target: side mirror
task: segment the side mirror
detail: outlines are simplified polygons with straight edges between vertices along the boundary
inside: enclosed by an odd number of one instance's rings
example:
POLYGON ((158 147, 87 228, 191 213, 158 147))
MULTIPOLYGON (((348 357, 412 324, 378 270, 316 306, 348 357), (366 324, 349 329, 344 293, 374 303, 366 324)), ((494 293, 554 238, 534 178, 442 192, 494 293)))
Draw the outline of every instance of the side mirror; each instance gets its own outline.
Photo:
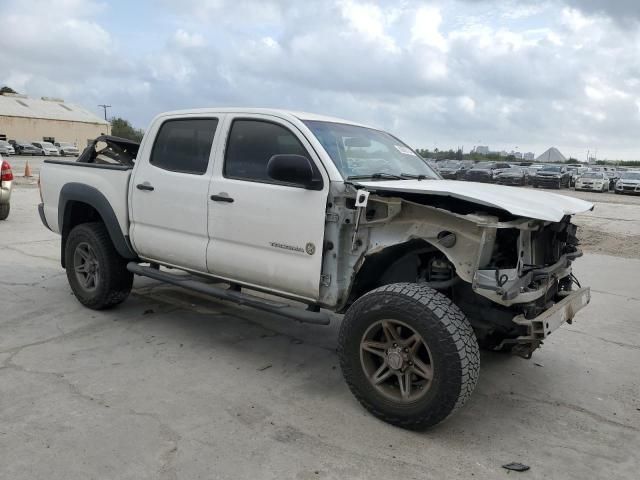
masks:
POLYGON ((314 178, 314 173, 311 162, 307 157, 301 155, 289 154, 279 154, 271 157, 267 166, 267 172, 270 178, 280 182, 289 183, 303 186, 308 189, 319 190, 323 187, 321 178, 314 178))

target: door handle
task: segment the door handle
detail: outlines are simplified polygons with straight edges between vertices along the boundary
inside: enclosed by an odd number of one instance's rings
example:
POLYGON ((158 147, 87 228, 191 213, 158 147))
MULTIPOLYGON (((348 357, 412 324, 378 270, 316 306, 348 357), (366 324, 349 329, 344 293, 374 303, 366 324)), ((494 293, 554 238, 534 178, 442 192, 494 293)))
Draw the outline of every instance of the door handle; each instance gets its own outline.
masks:
POLYGON ((230 197, 221 195, 211 195, 211 200, 216 201, 222 202, 233 203, 234 201, 234 199, 230 197))
POLYGON ((148 184, 144 183, 142 184, 137 184, 136 187, 137 189, 147 191, 154 191, 154 187, 148 184))

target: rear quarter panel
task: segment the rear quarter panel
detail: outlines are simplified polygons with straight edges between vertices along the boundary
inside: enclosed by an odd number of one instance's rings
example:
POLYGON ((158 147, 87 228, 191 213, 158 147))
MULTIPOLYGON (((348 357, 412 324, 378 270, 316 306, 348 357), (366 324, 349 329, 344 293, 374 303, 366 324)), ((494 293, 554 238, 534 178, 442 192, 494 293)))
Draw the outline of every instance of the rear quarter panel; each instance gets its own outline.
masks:
POLYGON ((44 162, 40 172, 40 182, 46 220, 53 232, 60 233, 59 216, 59 202, 61 189, 68 183, 78 183, 90 186, 98 190, 106 197, 114 211, 120 227, 124 235, 128 234, 129 217, 127 204, 128 188, 131 174, 131 170, 114 170, 84 166, 75 162, 59 163, 44 162))

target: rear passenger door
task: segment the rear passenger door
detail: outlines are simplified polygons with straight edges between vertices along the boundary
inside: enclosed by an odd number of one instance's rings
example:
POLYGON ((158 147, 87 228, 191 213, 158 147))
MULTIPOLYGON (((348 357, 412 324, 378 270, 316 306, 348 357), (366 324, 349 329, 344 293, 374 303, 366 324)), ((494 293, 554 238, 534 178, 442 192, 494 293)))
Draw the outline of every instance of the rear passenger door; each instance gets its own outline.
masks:
POLYGON ((209 272, 219 277, 311 300, 318 299, 322 259, 326 204, 329 186, 328 176, 310 144, 295 126, 280 118, 263 115, 229 115, 225 127, 226 146, 221 146, 210 186, 209 233, 211 239, 207 254, 209 272), (267 175, 267 163, 275 154, 293 154, 306 156, 313 163, 314 177, 323 179, 321 190, 312 190, 299 186, 277 182, 267 175))
POLYGON ((206 249, 209 240, 207 226, 208 192, 212 171, 212 159, 220 117, 190 117, 170 118, 154 125, 149 133, 154 142, 145 142, 138 156, 130 190, 131 239, 137 253, 143 258, 199 271, 206 272, 206 249))

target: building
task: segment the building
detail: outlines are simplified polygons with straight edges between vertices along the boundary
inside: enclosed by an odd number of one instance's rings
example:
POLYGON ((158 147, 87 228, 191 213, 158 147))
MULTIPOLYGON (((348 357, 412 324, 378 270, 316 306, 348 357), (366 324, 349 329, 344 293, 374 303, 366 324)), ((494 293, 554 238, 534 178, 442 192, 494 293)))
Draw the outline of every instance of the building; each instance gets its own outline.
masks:
POLYGON ((566 162, 566 158, 556 147, 551 147, 542 154, 536 158, 536 162, 547 163, 561 163, 566 162))
POLYGON ((535 154, 532 152, 525 152, 523 156, 523 160, 528 161, 534 161, 535 159, 535 154))
POLYGON ((91 140, 102 134, 110 134, 110 124, 89 111, 73 104, 66 103, 62 100, 44 97, 38 99, 16 94, 1 94, 0 99, 0 139, 5 140, 64 142, 74 143, 80 150, 91 140))
POLYGON ((476 146, 475 149, 475 153, 485 155, 489 154, 490 151, 488 146, 476 146))

